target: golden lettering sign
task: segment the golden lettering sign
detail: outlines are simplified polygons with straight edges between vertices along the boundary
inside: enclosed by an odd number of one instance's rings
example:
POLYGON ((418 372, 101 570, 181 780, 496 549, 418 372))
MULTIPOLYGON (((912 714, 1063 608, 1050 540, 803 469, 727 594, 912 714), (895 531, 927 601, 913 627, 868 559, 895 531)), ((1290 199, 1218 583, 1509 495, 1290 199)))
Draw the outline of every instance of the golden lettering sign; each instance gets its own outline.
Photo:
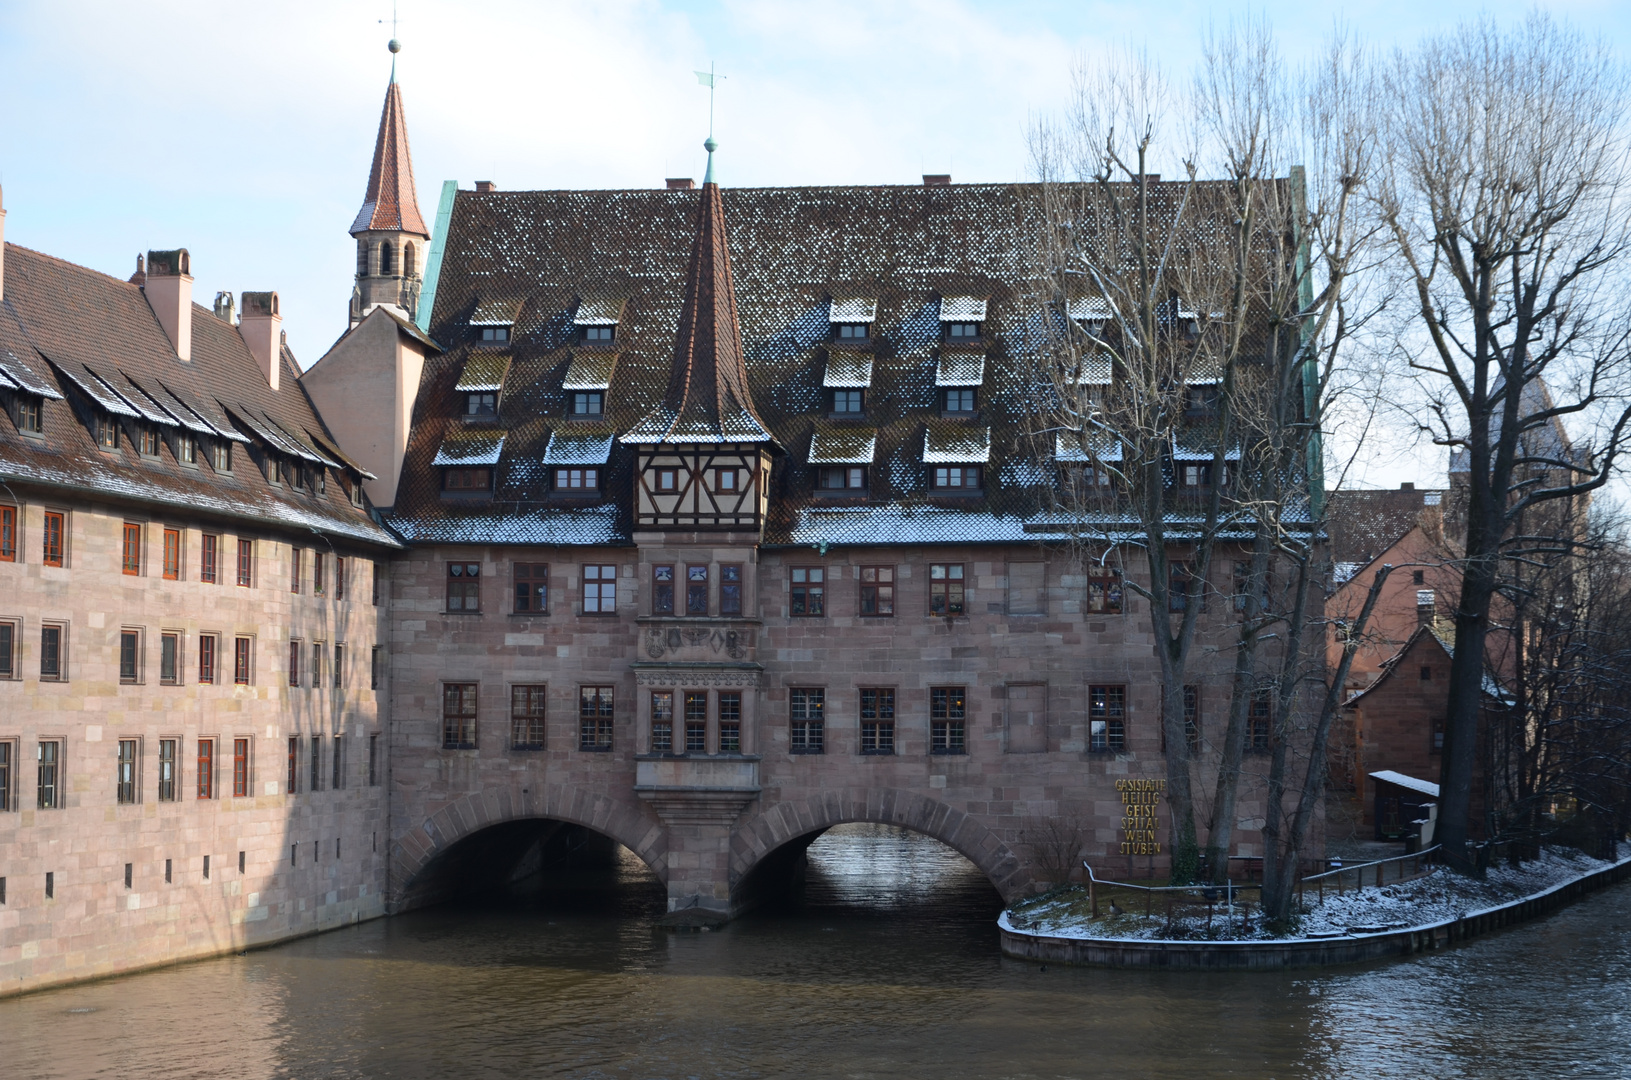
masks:
POLYGON ((1161 843, 1156 839, 1159 826, 1158 809, 1165 787, 1165 779, 1120 779, 1115 785, 1123 804, 1123 815, 1120 825, 1123 835, 1120 851, 1122 855, 1156 855, 1161 853, 1161 843))

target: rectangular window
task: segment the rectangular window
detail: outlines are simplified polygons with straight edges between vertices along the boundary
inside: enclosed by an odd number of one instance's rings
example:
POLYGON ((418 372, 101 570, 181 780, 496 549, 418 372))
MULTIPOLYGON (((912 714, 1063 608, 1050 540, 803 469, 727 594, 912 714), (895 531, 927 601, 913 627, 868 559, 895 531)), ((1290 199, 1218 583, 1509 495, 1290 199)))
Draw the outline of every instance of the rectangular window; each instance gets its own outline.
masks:
POLYGON ((1191 753, 1198 753, 1201 748, 1201 720, 1199 687, 1192 685, 1188 685, 1183 688, 1183 714, 1186 740, 1191 753))
POLYGON ((313 571, 312 575, 313 587, 313 595, 319 596, 324 595, 326 586, 325 581, 326 559, 324 553, 313 551, 313 571))
MULTIPOLYGON (((13 743, 5 740, 0 740, 0 812, 9 812, 16 808, 14 793, 14 773, 15 769, 13 743)), ((0 903, 4 903, 4 895, 0 892, 0 903)))
POLYGON ((932 754, 966 754, 966 695, 964 687, 931 687, 930 745, 932 754))
POLYGON ((958 466, 935 466, 931 473, 931 486, 937 490, 958 491, 978 490, 981 486, 981 466, 958 466))
POLYGON ((514 567, 514 580, 515 613, 548 614, 548 564, 516 563, 514 567))
POLYGON ((1246 748, 1252 751, 1267 751, 1270 747, 1273 706, 1273 691, 1266 689, 1255 692, 1249 708, 1246 748))
POLYGON ((511 748, 530 750, 543 750, 545 746, 547 685, 518 685, 511 688, 511 748))
POLYGON ((686 566, 686 606, 687 614, 705 616, 709 614, 709 574, 707 566, 686 566))
POLYGON ((467 392, 465 413, 466 419, 485 420, 496 418, 497 414, 496 404, 497 393, 489 391, 467 392))
POLYGON ((863 412, 863 391, 859 389, 838 389, 833 391, 832 398, 832 412, 839 414, 857 415, 863 412))
POLYGON ((841 340, 865 340, 869 335, 870 323, 841 323, 836 325, 837 336, 841 340))
POLYGON ((652 614, 657 615, 672 615, 674 611, 675 594, 674 575, 674 565, 653 565, 652 614))
POLYGON ((347 573, 347 563, 344 557, 336 556, 334 574, 335 597, 336 601, 344 601, 346 597, 347 573))
POLYGON ((497 326, 495 327, 483 327, 481 333, 481 340, 503 342, 510 340, 510 326, 497 326))
POLYGON ((370 561, 370 580, 371 604, 377 607, 380 601, 380 587, 381 577, 379 563, 370 561))
POLYGON ((965 614, 965 581, 963 564, 932 564, 930 568, 930 611, 932 615, 956 616, 965 614))
POLYGON ((336 643, 333 648, 333 661, 332 670, 333 688, 338 689, 343 688, 344 662, 344 643, 336 643))
POLYGON ((300 593, 301 587, 303 552, 299 547, 291 547, 290 574, 290 592, 296 594, 300 593))
POLYGON ((320 688, 322 684, 322 677, 324 650, 324 642, 312 642, 309 676, 311 688, 316 689, 320 688))
POLYGON ((572 394, 572 418, 582 420, 598 418, 602 415, 604 395, 599 391, 579 391, 572 394))
POLYGON ((45 511, 42 532, 43 542, 42 563, 47 566, 60 567, 64 566, 65 536, 65 514, 61 512, 45 511))
POLYGON ((608 751, 612 748, 613 686, 582 686, 580 690, 580 750, 608 751))
POLYGON ((1185 611, 1192 593, 1197 591, 1200 583, 1193 578, 1191 564, 1177 561, 1169 563, 1168 608, 1169 612, 1178 613, 1185 611))
POLYGON ((154 457, 159 456, 160 439, 156 428, 147 425, 143 425, 139 428, 140 452, 143 456, 154 457))
POLYGON ((95 419, 95 437, 99 446, 105 449, 117 450, 119 445, 119 428, 117 422, 110 417, 103 415, 98 415, 95 419))
POLYGON ((945 327, 947 337, 951 339, 973 339, 979 336, 980 323, 976 322, 946 322, 945 327))
POLYGON ((32 434, 39 434, 43 432, 43 403, 41 399, 32 395, 18 394, 17 425, 21 432, 32 434))
POLYGON ((725 616, 740 616, 742 612, 742 566, 738 564, 722 564, 720 568, 721 572, 720 595, 720 615, 725 616))
POLYGON ((309 790, 314 793, 322 790, 322 736, 314 733, 310 736, 309 759, 309 790))
POLYGON ((163 556, 162 577, 167 580, 179 580, 181 576, 181 530, 166 527, 163 531, 163 556))
POLYGON ((133 684, 139 682, 140 668, 140 631, 126 629, 120 632, 120 655, 119 664, 120 682, 124 684, 133 684))
POLYGON ((252 653, 251 638, 239 636, 234 639, 234 684, 239 685, 249 685, 251 681, 251 659, 252 653))
POLYGON ((448 613, 475 613, 480 611, 479 579, 480 563, 457 562, 447 564, 446 604, 448 613))
POLYGON ((0 620, 0 679, 7 680, 18 678, 18 673, 16 661, 17 624, 0 620))
POLYGON ((583 570, 583 614, 616 614, 616 567, 609 565, 584 565, 583 570))
POLYGON ((199 684, 212 684, 216 682, 217 651, 219 639, 217 635, 211 634, 201 634, 199 638, 199 684))
POLYGON ((249 753, 250 741, 246 738, 235 738, 233 746, 233 782, 232 793, 234 797, 246 797, 250 794, 249 763, 249 753))
POLYGON ((214 584, 218 582, 219 536, 205 533, 201 538, 200 582, 214 584))
POLYGON ((719 752, 723 754, 741 753, 741 732, 742 696, 739 691, 720 691, 718 697, 719 752))
POLYGON ((137 741, 132 739, 118 740, 116 778, 116 800, 118 804, 128 805, 137 803, 137 741))
POLYGON ((585 326, 583 332, 583 338, 584 342, 608 343, 614 340, 616 326, 602 326, 585 326))
POLYGON ((714 475, 714 491, 721 493, 734 493, 739 490, 740 470, 734 467, 716 469, 714 475))
POLYGON ((179 685, 180 657, 179 647, 180 635, 175 632, 161 633, 160 682, 165 685, 179 685))
POLYGON ((213 468, 219 472, 226 473, 232 471, 232 448, 231 443, 223 439, 212 444, 211 451, 211 460, 213 468))
POLYGON ((790 693, 790 752, 794 754, 824 754, 824 719, 825 693, 823 688, 791 688, 790 693))
POLYGON ((860 694, 861 750, 863 754, 890 755, 895 753, 895 691, 891 688, 861 688, 860 694))
POLYGON ((61 742, 56 740, 43 740, 38 743, 37 758, 37 809, 56 809, 62 807, 61 742))
POLYGON ((380 684, 383 654, 380 646, 371 646, 370 659, 370 690, 377 690, 380 684))
POLYGON ((200 800, 214 799, 214 739, 199 739, 197 743, 197 774, 196 797, 200 800))
POLYGON ((378 735, 370 734, 368 742, 368 786, 378 786, 378 735))
POLYGON ((1125 687, 1117 685, 1089 685, 1089 750, 1100 752, 1121 752, 1125 747, 1125 687))
POLYGON ((240 587, 250 587, 252 582, 253 554, 253 540, 239 539, 237 543, 236 585, 240 587))
POLYGON ((651 753, 673 753, 673 691, 652 691, 651 696, 651 753))
POLYGON ((332 767, 331 788, 335 790, 343 790, 345 785, 344 750, 343 736, 335 735, 332 741, 331 763, 332 767))
POLYGON ((300 672, 300 666, 302 647, 302 643, 298 639, 289 641, 288 676, 288 686, 297 687, 301 685, 300 672))
POLYGON ((946 413, 974 413, 976 396, 974 388, 952 388, 944 390, 943 408, 946 413))
POLYGON ((599 469, 593 467, 556 468, 554 484, 556 490, 576 493, 595 492, 598 488, 599 469))
POLYGON ((177 461, 183 464, 192 465, 196 464, 196 441, 192 435, 184 433, 177 433, 174 439, 174 448, 177 461))
POLYGON ((0 506, 0 561, 13 562, 16 558, 17 532, 17 508, 12 506, 0 506))
POLYGON ((491 487, 491 469, 484 467, 470 467, 468 468, 447 468, 443 470, 443 491, 460 493, 488 491, 491 487))
POLYGON ((655 472, 655 490, 659 493, 670 493, 678 490, 678 470, 674 468, 657 468, 655 472))
POLYGON ((142 525, 128 522, 122 526, 121 570, 123 574, 135 576, 141 574, 142 525))
POLYGON ((895 570, 894 566, 862 566, 860 570, 860 612, 862 616, 885 617, 894 615, 894 592, 895 570))
POLYGON ((864 491, 867 487, 867 471, 865 466, 835 466, 819 468, 817 478, 818 489, 822 491, 864 491))
POLYGON ((158 784, 158 800, 162 802, 172 802, 177 800, 178 794, 177 784, 178 778, 178 739, 159 739, 158 784))
POLYGON ((790 614, 794 617, 824 617, 824 567, 792 567, 790 573, 790 614))
POLYGON ((1087 574, 1087 611, 1094 614, 1109 613, 1121 613, 1123 602, 1122 586, 1120 576, 1107 571, 1102 571, 1087 574))
POLYGON ((299 740, 297 736, 292 736, 287 739, 286 784, 286 794, 292 795, 298 791, 298 772, 299 740))
POLYGON ((40 680, 45 681, 60 681, 65 679, 65 628, 60 625, 47 624, 42 627, 41 636, 40 667, 40 680))
POLYGON ((686 692, 684 696, 685 752, 700 754, 706 752, 706 743, 708 704, 708 694, 705 690, 696 692, 686 692))
POLYGON ((461 683, 444 683, 443 734, 443 749, 472 749, 476 748, 477 696, 477 684, 461 683))

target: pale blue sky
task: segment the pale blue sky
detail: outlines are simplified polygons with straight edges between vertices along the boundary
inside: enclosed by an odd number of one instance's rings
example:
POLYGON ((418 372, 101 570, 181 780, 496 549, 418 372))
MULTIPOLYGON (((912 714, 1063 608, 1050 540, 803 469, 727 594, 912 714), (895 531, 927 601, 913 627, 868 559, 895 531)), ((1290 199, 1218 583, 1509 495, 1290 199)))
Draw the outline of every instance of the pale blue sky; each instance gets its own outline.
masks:
MULTIPOLYGON (((729 186, 915 182, 923 172, 950 171, 958 182, 1024 179, 1026 119, 1060 101, 1073 55, 1144 45, 1180 75, 1195 57, 1207 21, 1260 13, 1274 23, 1288 59, 1310 55, 1338 18, 1377 45, 1401 44, 1480 12, 1517 21, 1529 5, 1389 0, 1346 4, 1199 4, 830 0, 822 3, 622 1, 597 4, 495 0, 469 4, 401 0, 400 66, 422 210, 430 222, 442 180, 494 179, 503 189, 657 187, 665 176, 701 176, 708 98, 690 72, 714 60, 723 74, 717 112, 721 180, 729 186)), ((218 289, 279 291, 292 348, 310 365, 343 330, 355 255, 346 230, 360 204, 389 66, 390 0, 256 4, 31 2, 0 0, 0 182, 5 186, 6 239, 121 276, 130 274, 137 251, 184 245, 192 251, 197 297, 206 304, 218 289)), ((1580 0, 1549 9, 1631 52, 1631 4, 1580 0)), ((1391 483, 1391 467, 1372 478, 1391 483)))

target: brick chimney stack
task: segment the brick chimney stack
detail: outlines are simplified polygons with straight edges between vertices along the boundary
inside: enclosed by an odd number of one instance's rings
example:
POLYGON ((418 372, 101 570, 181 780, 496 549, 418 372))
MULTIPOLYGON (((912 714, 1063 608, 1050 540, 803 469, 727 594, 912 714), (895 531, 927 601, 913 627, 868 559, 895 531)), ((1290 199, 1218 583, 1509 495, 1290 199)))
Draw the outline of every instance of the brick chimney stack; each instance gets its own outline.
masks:
POLYGON ((145 295, 157 319, 182 361, 190 362, 192 330, 192 293, 193 279, 190 273, 190 258, 187 248, 163 251, 148 250, 147 259, 145 295))
POLYGON ((281 361, 281 317, 277 292, 246 292, 241 293, 242 310, 239 326, 240 334, 259 365, 270 387, 275 393, 279 388, 281 361))

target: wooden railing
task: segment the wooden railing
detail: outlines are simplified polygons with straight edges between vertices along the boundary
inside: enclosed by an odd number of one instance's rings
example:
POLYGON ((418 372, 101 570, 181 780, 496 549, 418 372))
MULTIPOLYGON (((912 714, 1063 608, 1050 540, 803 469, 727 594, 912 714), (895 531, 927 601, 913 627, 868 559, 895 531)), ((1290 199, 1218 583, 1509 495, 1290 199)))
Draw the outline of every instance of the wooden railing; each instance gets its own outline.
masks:
POLYGON ((1328 880, 1334 881, 1338 896, 1344 893, 1344 879, 1351 874, 1354 878, 1354 886, 1357 891, 1362 891, 1365 885, 1365 871, 1375 868, 1374 885, 1379 889, 1385 884, 1387 867, 1393 864, 1396 868, 1393 880, 1397 882, 1422 875, 1423 861, 1441 849, 1437 845, 1419 852, 1350 866, 1342 866, 1317 874, 1302 877, 1298 885, 1300 901, 1305 901, 1308 888, 1312 883, 1317 889, 1318 902, 1323 903, 1325 886, 1328 880), (1411 863, 1411 872, 1407 876, 1404 871, 1406 862, 1411 863))

